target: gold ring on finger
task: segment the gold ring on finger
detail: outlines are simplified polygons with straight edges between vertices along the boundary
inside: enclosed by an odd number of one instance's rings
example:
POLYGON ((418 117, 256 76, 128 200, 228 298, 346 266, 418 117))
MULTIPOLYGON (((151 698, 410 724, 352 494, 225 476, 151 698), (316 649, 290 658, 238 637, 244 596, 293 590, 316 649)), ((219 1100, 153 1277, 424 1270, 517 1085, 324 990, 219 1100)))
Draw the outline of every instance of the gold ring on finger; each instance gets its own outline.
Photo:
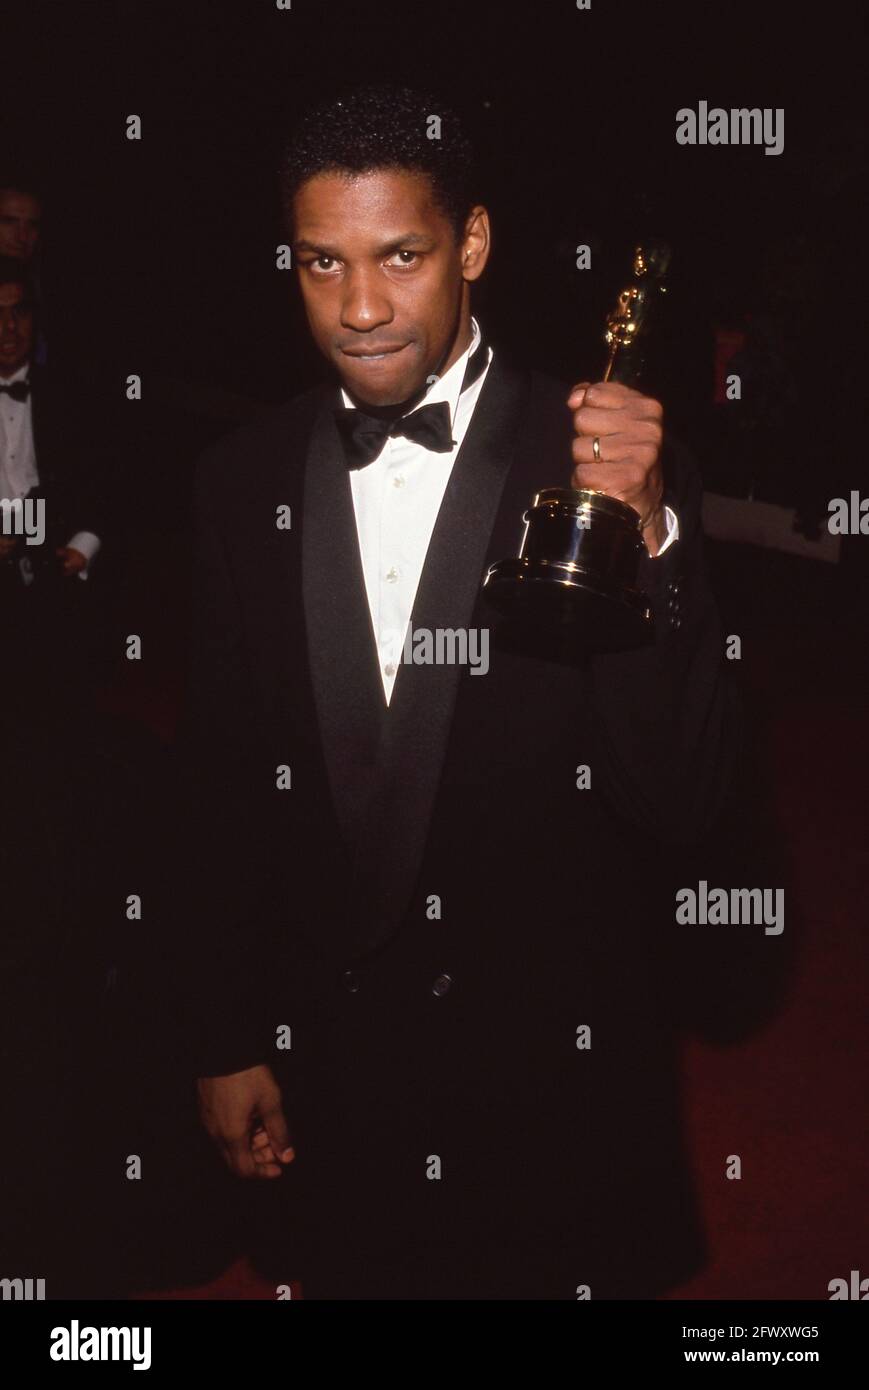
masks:
POLYGON ((599 463, 602 461, 601 458, 600 437, 594 436, 592 444, 593 454, 595 462, 599 463))

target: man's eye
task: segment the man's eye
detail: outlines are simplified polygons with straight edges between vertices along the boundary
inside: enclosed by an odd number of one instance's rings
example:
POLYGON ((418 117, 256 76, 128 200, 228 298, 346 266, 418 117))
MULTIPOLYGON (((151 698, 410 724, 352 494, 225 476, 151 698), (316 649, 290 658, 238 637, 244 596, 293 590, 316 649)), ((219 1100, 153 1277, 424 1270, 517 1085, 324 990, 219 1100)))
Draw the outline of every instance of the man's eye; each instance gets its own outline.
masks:
POLYGON ((398 257, 408 257, 412 259, 408 260, 402 260, 398 263, 403 266, 408 266, 413 264, 418 258, 418 253, 408 250, 400 250, 394 254, 398 257))
POLYGON ((318 270, 328 271, 335 262, 335 258, 327 255, 323 255, 315 258, 307 263, 309 267, 318 270))

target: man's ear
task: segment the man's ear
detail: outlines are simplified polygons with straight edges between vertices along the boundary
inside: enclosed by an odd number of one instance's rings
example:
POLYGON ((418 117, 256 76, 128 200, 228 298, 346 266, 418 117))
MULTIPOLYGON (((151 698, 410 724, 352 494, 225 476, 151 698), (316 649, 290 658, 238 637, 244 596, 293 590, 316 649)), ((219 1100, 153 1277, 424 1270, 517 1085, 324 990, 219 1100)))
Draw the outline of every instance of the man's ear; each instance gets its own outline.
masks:
POLYGON ((482 205, 476 205, 468 216, 462 247, 461 271, 464 279, 471 282, 476 281, 482 274, 487 262, 491 245, 491 236, 488 212, 482 205))

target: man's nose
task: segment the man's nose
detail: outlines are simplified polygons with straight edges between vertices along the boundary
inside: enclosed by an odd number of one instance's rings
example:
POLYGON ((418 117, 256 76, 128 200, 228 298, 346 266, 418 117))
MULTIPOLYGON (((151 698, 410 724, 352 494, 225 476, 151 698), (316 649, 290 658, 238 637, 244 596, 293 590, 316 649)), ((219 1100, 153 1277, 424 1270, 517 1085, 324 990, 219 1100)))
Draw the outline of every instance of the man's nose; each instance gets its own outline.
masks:
POLYGON ((342 326, 362 332, 367 332, 393 319, 393 310, 379 275, 357 270, 346 276, 341 315, 342 326))

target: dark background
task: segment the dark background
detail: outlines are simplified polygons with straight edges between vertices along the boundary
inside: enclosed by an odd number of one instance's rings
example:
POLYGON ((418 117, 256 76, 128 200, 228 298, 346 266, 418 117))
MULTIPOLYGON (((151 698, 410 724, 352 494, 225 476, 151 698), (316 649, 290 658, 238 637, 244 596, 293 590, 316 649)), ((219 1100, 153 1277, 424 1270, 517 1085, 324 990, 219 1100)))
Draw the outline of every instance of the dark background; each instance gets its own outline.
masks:
MULTIPOLYGON (((39 0, 5 25, 4 146, 25 153, 45 180, 49 199, 44 255, 55 349, 108 368, 119 387, 128 370, 150 377, 141 416, 172 393, 153 377, 231 391, 255 401, 281 400, 307 384, 316 372, 289 273, 275 270, 274 247, 281 239, 273 170, 293 116, 336 81, 398 78, 434 89, 463 111, 478 141, 495 248, 476 303, 490 330, 540 366, 572 380, 600 366, 600 330, 637 238, 664 235, 675 248, 668 313, 658 335, 651 385, 666 389, 671 425, 695 443, 724 490, 747 492, 744 461, 716 451, 708 436, 714 330, 772 320, 773 343, 729 413, 754 422, 771 414, 788 441, 787 459, 757 458, 750 473, 759 494, 788 501, 804 473, 817 479, 819 450, 826 450, 823 485, 840 465, 828 418, 813 447, 808 402, 848 368, 847 321, 860 265, 859 210, 867 160, 847 18, 827 6, 808 23, 793 6, 737 3, 713 9, 676 2, 640 6, 604 0, 581 12, 568 0, 539 7, 445 4, 426 7, 296 0, 291 11, 276 11, 272 0, 212 1, 96 0, 77 6, 39 0), (711 105, 785 107, 785 148, 774 158, 758 147, 683 147, 675 142, 675 112, 704 98, 711 105), (125 140, 125 117, 134 112, 143 118, 143 140, 125 140), (592 270, 574 268, 578 243, 592 245, 592 270), (799 406, 799 436, 786 417, 799 406)), ((165 462, 165 444, 148 458, 150 469, 165 462)))
MULTIPOLYGON (((112 491, 129 566, 127 604, 148 603, 137 590, 155 544, 168 564, 183 565, 188 524, 187 479, 198 448, 263 403, 284 400, 316 379, 321 365, 308 340, 292 273, 275 269, 275 246, 282 241, 274 174, 281 146, 296 114, 341 81, 399 79, 436 89, 463 112, 480 148, 484 198, 492 214, 494 253, 474 301, 491 337, 570 382, 602 369, 602 326, 638 239, 663 235, 675 250, 666 311, 657 332, 646 388, 665 399, 670 427, 693 446, 708 488, 795 506, 806 534, 817 534, 831 496, 842 496, 866 474, 858 410, 860 218, 867 154, 856 73, 857 28, 844 8, 826 7, 810 20, 790 5, 739 2, 708 10, 679 0, 644 6, 605 0, 582 12, 569 0, 538 7, 450 3, 425 7, 301 0, 282 12, 270 0, 96 1, 77 6, 38 0, 5 22, 3 150, 35 168, 48 194, 42 267, 52 363, 89 377, 119 441, 112 491), (761 147, 677 146, 675 111, 709 105, 785 108, 785 151, 768 157, 761 147), (741 334, 742 401, 716 405, 715 340, 731 330, 741 334), (142 403, 124 402, 124 380, 133 371, 145 379, 142 403), (127 141, 125 120, 133 112, 143 119, 143 140, 127 141), (577 271, 575 247, 592 246, 592 269, 577 271)), ((863 565, 865 548, 845 542, 845 566, 863 565)))
MULTIPOLYGON (((692 446, 709 490, 793 506, 807 534, 823 522, 829 498, 867 487, 860 356, 861 209, 867 167, 855 9, 743 3, 712 5, 595 0, 587 13, 568 0, 537 5, 294 2, 286 13, 269 1, 33 0, 3 21, 2 158, 32 167, 46 191, 46 219, 41 261, 50 365, 83 382, 114 461, 108 492, 115 523, 93 570, 105 603, 103 659, 88 747, 71 754, 91 801, 69 811, 47 789, 49 812, 78 862, 81 816, 93 812, 104 832, 91 851, 102 896, 81 924, 83 968, 105 978, 119 1028, 151 1005, 123 987, 149 949, 146 929, 120 943, 108 898, 123 884, 155 874, 155 835, 166 829, 172 744, 184 683, 190 475, 198 450, 259 408, 303 390, 319 375, 290 274, 275 270, 275 245, 282 241, 273 170, 293 117, 339 81, 391 79, 434 89, 464 113, 478 142, 495 249, 474 306, 491 338, 568 382, 598 373, 602 362, 602 326, 638 238, 665 236, 675 252, 666 312, 657 329, 648 386, 664 400, 671 428, 692 446), (678 147, 675 111, 709 105, 785 108, 785 152, 772 158, 759 147, 678 147), (743 400, 715 405, 715 336, 741 333, 743 400), (124 662, 123 635, 145 633, 147 660, 124 662), (143 378, 143 401, 126 403, 123 382, 133 371, 143 378), (592 270, 575 269, 577 244, 591 244, 592 270), (125 139, 127 115, 142 117, 142 141, 125 139)), ((694 1156, 713 1167, 732 1130, 714 1134, 717 1114, 749 1114, 755 1134, 790 1133, 735 1221, 710 1179, 705 1196, 719 1251, 707 1296, 822 1296, 827 1280, 857 1264, 867 1245, 846 1241, 868 1148, 857 1095, 867 1076, 864 986, 866 579, 869 538, 850 538, 836 567, 736 543, 708 545, 726 629, 743 637, 742 678, 758 750, 755 792, 775 864, 786 861, 795 932, 801 915, 807 961, 776 1032, 722 1061, 692 1054, 694 1156), (794 1219, 774 1194, 790 1191, 813 1212, 792 1280, 776 1281, 794 1219)), ((205 1149, 181 1123, 190 1102, 147 1057, 121 1100, 130 1071, 121 1048, 121 1080, 100 1115, 130 1107, 125 1151, 161 1152, 159 1182, 98 1189, 97 1205, 127 1204, 125 1278, 156 1289, 214 1275, 243 1238, 202 1205, 209 1181, 236 1214, 247 1200, 221 1188, 205 1149), (165 1240, 165 1203, 175 1212, 176 1244, 165 1240)), ((91 1254, 89 1267, 97 1286, 119 1265, 91 1254)), ((75 1285, 86 1257, 68 1265, 75 1285)))

